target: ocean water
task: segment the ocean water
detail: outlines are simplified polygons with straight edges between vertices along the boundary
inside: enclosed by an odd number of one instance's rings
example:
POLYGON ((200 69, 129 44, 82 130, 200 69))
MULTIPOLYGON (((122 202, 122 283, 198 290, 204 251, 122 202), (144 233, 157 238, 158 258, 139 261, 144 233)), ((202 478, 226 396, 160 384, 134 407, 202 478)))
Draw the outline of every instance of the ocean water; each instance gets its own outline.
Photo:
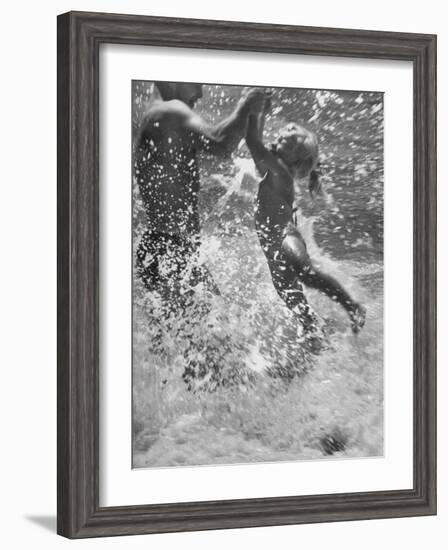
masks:
MULTIPOLYGON (((298 223, 314 263, 338 278, 367 309, 367 323, 359 335, 352 335, 345 310, 318 292, 306 289, 306 296, 321 319, 327 335, 324 348, 317 355, 307 351, 297 337, 297 323, 276 293, 254 229, 253 212, 258 177, 244 144, 228 160, 201 158, 201 254, 222 294, 214 297, 200 287, 195 289, 194 302, 188 313, 164 319, 161 298, 145 291, 139 279, 134 279, 133 376, 133 467, 158 467, 329 458, 380 456, 383 451, 383 178, 382 95, 377 93, 304 90, 273 90, 273 112, 266 125, 266 140, 272 139, 283 124, 292 121, 304 124, 319 135, 325 196, 312 201, 305 190, 300 194, 298 223), (213 360, 210 377, 203 377, 195 391, 188 391, 182 377, 191 336, 198 342, 199 361, 213 360), (205 303, 208 314, 200 315, 205 303)), ((199 110, 210 119, 226 116, 242 91, 235 87, 206 86, 199 110)), ((149 93, 149 83, 134 84, 134 122, 136 126, 149 93)), ((136 244, 144 226, 137 187, 134 183, 134 235, 136 244)))

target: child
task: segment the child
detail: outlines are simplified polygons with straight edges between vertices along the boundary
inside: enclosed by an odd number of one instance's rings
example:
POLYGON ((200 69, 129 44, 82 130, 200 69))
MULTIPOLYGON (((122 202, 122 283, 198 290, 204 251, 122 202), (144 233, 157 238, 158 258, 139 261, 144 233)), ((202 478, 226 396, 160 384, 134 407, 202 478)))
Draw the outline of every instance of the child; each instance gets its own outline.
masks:
POLYGON ((357 333, 364 326, 366 312, 365 308, 354 300, 335 278, 319 270, 312 262, 308 254, 306 244, 295 223, 294 216, 294 178, 309 177, 309 190, 312 195, 320 191, 319 177, 316 169, 318 162, 318 147, 315 135, 296 124, 288 124, 280 133, 275 143, 269 149, 263 145, 262 136, 266 111, 259 115, 251 115, 248 120, 246 142, 257 169, 262 177, 259 183, 255 220, 257 234, 268 263, 275 289, 290 310, 299 316, 305 335, 315 335, 318 331, 316 315, 312 311, 304 295, 301 283, 319 290, 340 304, 348 314, 353 332, 357 333))

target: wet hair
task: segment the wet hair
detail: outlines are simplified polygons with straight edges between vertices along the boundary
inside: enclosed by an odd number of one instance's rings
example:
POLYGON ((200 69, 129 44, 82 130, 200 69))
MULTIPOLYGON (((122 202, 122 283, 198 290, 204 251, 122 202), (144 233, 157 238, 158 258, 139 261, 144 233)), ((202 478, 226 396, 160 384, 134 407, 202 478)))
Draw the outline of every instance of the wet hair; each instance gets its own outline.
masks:
POLYGON ((308 190, 313 197, 321 193, 320 170, 318 146, 316 137, 314 133, 294 123, 290 123, 281 129, 275 142, 270 146, 270 150, 281 158, 288 166, 298 168, 303 175, 308 175, 309 179, 308 190), (287 158, 292 156, 293 158, 287 158))
POLYGON ((313 198, 318 195, 322 194, 322 186, 320 178, 321 174, 320 165, 318 162, 317 169, 312 169, 309 175, 309 180, 308 189, 310 194, 313 198))

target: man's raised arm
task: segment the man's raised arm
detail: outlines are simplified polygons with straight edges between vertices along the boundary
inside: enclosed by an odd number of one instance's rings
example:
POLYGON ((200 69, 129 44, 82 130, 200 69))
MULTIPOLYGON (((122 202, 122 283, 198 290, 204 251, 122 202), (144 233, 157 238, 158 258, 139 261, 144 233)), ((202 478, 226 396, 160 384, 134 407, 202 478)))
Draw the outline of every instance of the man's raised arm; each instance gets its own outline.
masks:
POLYGON ((215 154, 230 154, 245 136, 248 117, 251 113, 259 111, 264 102, 264 91, 257 89, 249 89, 240 100, 236 108, 227 118, 216 124, 209 123, 180 100, 173 100, 159 103, 157 109, 160 113, 152 112, 152 118, 160 116, 161 119, 169 120, 175 126, 179 126, 191 131, 198 136, 199 147, 203 150, 215 154))
POLYGON ((226 118, 212 127, 209 132, 206 131, 201 133, 205 139, 201 140, 203 150, 219 154, 230 154, 245 136, 247 128, 248 117, 252 114, 260 112, 265 100, 265 95, 263 90, 251 88, 244 92, 235 110, 226 118))

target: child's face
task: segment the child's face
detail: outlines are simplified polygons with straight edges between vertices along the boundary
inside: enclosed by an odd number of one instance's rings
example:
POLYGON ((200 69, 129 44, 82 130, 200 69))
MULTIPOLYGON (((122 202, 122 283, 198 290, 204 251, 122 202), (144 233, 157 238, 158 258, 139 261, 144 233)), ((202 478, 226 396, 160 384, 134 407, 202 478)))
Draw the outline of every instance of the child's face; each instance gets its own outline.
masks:
POLYGON ((306 178, 317 163, 318 155, 317 141, 314 134, 303 128, 294 124, 290 124, 281 131, 276 143, 276 152, 291 171, 296 178, 306 178))

